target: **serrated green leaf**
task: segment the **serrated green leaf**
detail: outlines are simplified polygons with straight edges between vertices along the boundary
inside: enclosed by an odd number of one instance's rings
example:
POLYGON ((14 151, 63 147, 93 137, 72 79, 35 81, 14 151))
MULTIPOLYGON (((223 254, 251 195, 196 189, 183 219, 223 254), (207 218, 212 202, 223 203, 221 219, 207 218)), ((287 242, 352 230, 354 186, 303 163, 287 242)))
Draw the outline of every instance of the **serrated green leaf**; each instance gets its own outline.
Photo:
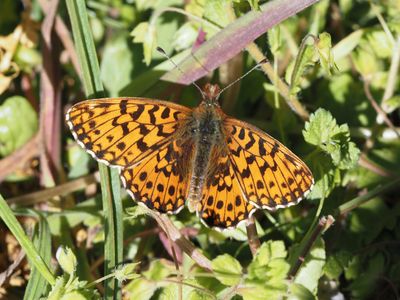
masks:
POLYGON ((0 107, 0 156, 6 156, 13 152, 22 146, 37 132, 38 124, 37 114, 26 98, 19 96, 14 96, 6 99, 0 107))
POLYGON ((228 254, 224 254, 217 257, 212 261, 212 268, 215 275, 218 280, 222 283, 229 286, 235 285, 239 283, 241 278, 242 272, 242 268, 239 262, 234 258, 228 254))
POLYGON ((320 108, 310 116, 310 120, 305 124, 305 128, 303 131, 303 136, 308 143, 318 146, 322 150, 330 155, 334 165, 341 169, 350 169, 354 167, 358 161, 360 152, 354 143, 350 142, 350 134, 348 126, 345 124, 339 126, 336 121, 330 113, 330 112, 320 108))
POLYGON ((283 241, 269 241, 262 244, 258 250, 253 260, 248 267, 248 274, 250 279, 257 279, 261 280, 267 278, 268 278, 268 282, 274 281, 279 282, 285 277, 289 268, 289 264, 285 260, 287 253, 283 241))

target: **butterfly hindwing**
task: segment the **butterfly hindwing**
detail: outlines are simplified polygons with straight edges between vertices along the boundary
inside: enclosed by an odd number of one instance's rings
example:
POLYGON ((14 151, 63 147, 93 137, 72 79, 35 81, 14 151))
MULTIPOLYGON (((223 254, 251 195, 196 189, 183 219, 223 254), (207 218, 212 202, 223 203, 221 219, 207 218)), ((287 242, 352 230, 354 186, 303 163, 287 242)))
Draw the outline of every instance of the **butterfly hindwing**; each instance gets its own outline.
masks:
POLYGON ((190 161, 193 149, 190 141, 182 142, 179 140, 175 140, 154 152, 132 168, 121 169, 120 174, 124 186, 135 200, 144 203, 148 208, 156 210, 162 213, 177 213, 184 205, 188 192, 188 187, 190 175, 186 162, 190 161))
POLYGON ((136 98, 104 98, 106 99, 89 100, 81 102, 73 106, 67 113, 67 121, 76 140, 96 159, 108 165, 123 167, 129 167, 139 162, 150 154, 171 141, 181 125, 192 111, 188 108, 168 102, 155 100, 136 98))
POLYGON ((212 156, 215 160, 212 159, 210 163, 215 165, 211 172, 207 176, 203 190, 201 202, 197 212, 199 216, 207 226, 221 228, 227 228, 237 226, 239 222, 248 218, 255 209, 253 205, 245 200, 238 181, 235 172, 227 154, 218 157, 212 156))
POLYGON ((281 143, 252 125, 233 119, 228 118, 224 123, 226 134, 226 141, 229 151, 230 161, 234 169, 243 192, 248 201, 261 208, 274 209, 288 206, 298 203, 311 190, 313 183, 313 178, 310 170, 300 159, 281 143))

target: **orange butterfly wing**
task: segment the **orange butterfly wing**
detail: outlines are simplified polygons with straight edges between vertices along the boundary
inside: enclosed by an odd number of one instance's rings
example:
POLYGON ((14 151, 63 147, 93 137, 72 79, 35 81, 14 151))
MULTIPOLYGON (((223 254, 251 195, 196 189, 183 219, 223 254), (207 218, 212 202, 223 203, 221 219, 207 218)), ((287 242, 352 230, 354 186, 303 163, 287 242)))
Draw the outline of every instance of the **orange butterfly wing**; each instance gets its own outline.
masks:
POLYGON ((77 142, 84 148, 96 159, 108 165, 126 168, 136 164, 155 151, 169 143, 175 138, 178 130, 190 114, 191 110, 183 106, 164 101, 136 98, 106 98, 83 101, 73 106, 67 113, 66 119, 77 142))
POLYGON ((232 164, 230 163, 228 155, 225 154, 209 162, 212 164, 216 164, 213 171, 207 176, 206 183, 203 189, 202 198, 197 214, 207 226, 221 228, 227 228, 236 227, 240 221, 246 220, 252 213, 256 209, 253 205, 246 201, 244 197, 232 164))
POLYGON ((225 120, 226 141, 229 152, 230 162, 234 170, 242 191, 246 200, 258 207, 272 210, 296 204, 309 193, 313 185, 314 180, 311 172, 304 162, 303 162, 285 146, 261 130, 247 123, 234 119, 229 118, 225 120))
POLYGON ((189 173, 187 169, 187 162, 192 154, 192 144, 188 141, 181 139, 185 123, 192 111, 188 108, 164 101, 137 98, 105 98, 107 99, 88 100, 74 105, 67 113, 67 121, 75 138, 79 144, 97 160, 109 165, 119 167, 122 183, 133 198, 149 207, 163 213, 176 213, 183 207, 188 191, 189 173))
POLYGON ((154 152, 132 168, 125 169, 121 169, 120 173, 123 184, 133 199, 145 204, 148 208, 157 210, 162 213, 177 213, 183 207, 188 194, 188 187, 190 175, 187 165, 187 161, 189 161, 193 151, 193 147, 190 141, 184 141, 177 139, 154 152))

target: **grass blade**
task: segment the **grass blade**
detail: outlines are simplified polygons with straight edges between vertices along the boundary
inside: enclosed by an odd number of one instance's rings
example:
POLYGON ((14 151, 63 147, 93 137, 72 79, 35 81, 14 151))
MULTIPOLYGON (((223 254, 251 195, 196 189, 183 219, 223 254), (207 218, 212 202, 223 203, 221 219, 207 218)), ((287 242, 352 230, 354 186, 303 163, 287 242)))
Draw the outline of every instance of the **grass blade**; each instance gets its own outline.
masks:
MULTIPOLYGON (((102 200, 105 222, 105 276, 113 272, 117 264, 122 261, 123 255, 123 227, 122 206, 120 196, 120 187, 119 178, 117 170, 108 169, 105 165, 99 163, 99 168, 101 180, 102 200)), ((88 20, 85 1, 67 0, 67 7, 71 21, 76 48, 82 71, 83 84, 85 91, 87 97, 104 97, 104 91, 100 76, 100 71, 95 48, 88 20)), ((105 280, 105 299, 120 299, 120 287, 118 283, 115 279, 105 280)))
POLYGON ((0 217, 20 244, 22 248, 25 252, 30 262, 37 270, 47 281, 49 284, 53 285, 55 282, 55 278, 46 264, 36 249, 32 242, 25 233, 22 227, 14 215, 12 211, 2 196, 0 194, 0 217))

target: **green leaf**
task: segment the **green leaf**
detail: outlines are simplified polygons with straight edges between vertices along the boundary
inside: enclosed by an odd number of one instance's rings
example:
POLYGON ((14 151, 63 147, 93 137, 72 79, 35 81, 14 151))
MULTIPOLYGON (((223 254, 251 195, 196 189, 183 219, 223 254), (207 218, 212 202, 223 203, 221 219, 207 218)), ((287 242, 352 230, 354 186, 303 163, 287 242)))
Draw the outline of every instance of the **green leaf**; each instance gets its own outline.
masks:
POLYGON ((201 287, 196 280, 185 280, 183 285, 175 284, 170 283, 163 289, 159 298, 161 300, 166 300, 179 299, 180 292, 179 290, 182 286, 182 299, 193 300, 203 300, 216 299, 211 297, 203 292, 203 293, 199 290, 192 286, 197 286, 201 287), (190 284, 191 286, 187 285, 190 284))
POLYGON ((375 54, 378 58, 391 58, 393 53, 393 44, 392 42, 386 33, 382 30, 374 30, 369 32, 368 31, 366 35, 365 36, 368 47, 371 47, 375 54))
POLYGON ((310 120, 305 124, 305 128, 303 131, 303 135, 306 141, 311 144, 317 146, 326 153, 330 155, 334 165, 341 169, 350 169, 354 167, 358 161, 360 152, 354 143, 350 141, 350 133, 347 124, 344 124, 339 126, 336 121, 330 113, 330 112, 320 108, 310 116, 310 120))
POLYGON ((287 287, 283 282, 282 284, 273 286, 269 284, 257 283, 246 283, 245 285, 241 286, 237 289, 237 293, 242 296, 244 300, 263 300, 267 299, 272 300, 277 299, 283 299, 283 295, 285 295, 287 287))
POLYGON ((358 30, 353 32, 344 38, 339 42, 332 48, 332 54, 335 60, 339 60, 349 55, 359 44, 364 32, 361 28, 358 30))
POLYGON ((133 54, 129 48, 128 42, 125 35, 120 35, 112 39, 109 39, 105 46, 103 56, 100 67, 101 74, 101 78, 105 87, 109 91, 111 96, 114 97, 118 95, 118 92, 130 82, 130 76, 134 68, 133 61, 133 54))
POLYGON ((258 10, 256 11, 260 10, 259 4, 259 0, 247 0, 253 11, 254 10, 258 10))
POLYGON ((193 45, 196 40, 198 33, 198 29, 192 23, 188 22, 187 22, 176 31, 174 35, 172 46, 173 46, 175 50, 180 51, 189 48, 193 45))
POLYGON ((150 281, 144 278, 139 278, 130 282, 125 288, 126 292, 130 294, 130 299, 141 300, 149 300, 157 289, 158 288, 156 283, 152 281, 150 281))
POLYGON ((357 48, 355 52, 353 52, 352 56, 354 64, 354 65, 357 70, 362 76, 363 77, 369 79, 380 70, 379 64, 379 60, 376 57, 372 51, 359 48, 357 48))
POLYGON ((242 275, 242 268, 239 262, 234 258, 228 254, 224 254, 217 257, 212 261, 212 268, 214 272, 217 279, 222 283, 226 285, 231 286, 235 285, 239 283, 242 275))
MULTIPOLYGON (((208 20, 222 28, 226 27, 232 20, 229 18, 230 14, 226 12, 232 9, 232 0, 207 0, 204 6, 204 10, 203 17, 208 20)), ((204 30, 207 34, 208 38, 209 38, 218 32, 219 30, 213 27, 211 27, 204 23, 204 30)))
POLYGON ((329 255, 323 269, 326 276, 331 279, 338 279, 338 278, 343 272, 345 268, 348 264, 351 258, 351 253, 347 251, 339 251, 331 255, 329 255))
POLYGON ((361 267, 355 275, 354 280, 351 284, 349 288, 351 292, 352 299, 367 299, 375 290, 379 281, 378 278, 382 278, 381 277, 384 271, 385 259, 384 255, 381 252, 371 257, 366 261, 366 268, 363 263, 364 268, 361 267))
POLYGON ((398 95, 397 95, 385 100, 382 104, 382 108, 386 111, 384 112, 390 113, 399 108, 400 106, 400 96, 398 95))
POLYGON ((159 260, 154 260, 156 261, 152 261, 148 270, 142 273, 146 278, 150 280, 157 281, 161 280, 165 278, 169 275, 171 274, 172 270, 169 268, 159 260))
POLYGON ((285 279, 287 273, 289 269, 289 265, 286 261, 287 252, 284 245, 283 241, 269 241, 262 244, 258 250, 253 260, 248 267, 248 277, 250 281, 254 281, 265 280, 268 284, 280 286, 285 279))
POLYGON ((314 244, 314 245, 304 261, 295 278, 294 282, 302 285, 310 291, 316 296, 317 293, 318 282, 323 273, 323 268, 325 264, 326 257, 324 241, 320 237, 314 244))
POLYGON ((37 114, 26 98, 19 96, 14 96, 6 99, 0 107, 0 156, 7 156, 22 146, 37 132, 38 124, 37 114))
POLYGON ((289 294, 287 299, 290 300, 315 300, 316 298, 307 288, 302 285, 297 283, 292 283, 294 284, 290 284, 289 289, 289 294))
POLYGON ((89 154, 81 147, 75 143, 71 143, 67 145, 69 145, 67 154, 68 160, 70 167, 68 175, 68 178, 76 178, 80 177, 89 173, 89 164, 91 160, 91 158, 89 154))
POLYGON ((153 50, 155 46, 157 43, 157 37, 155 25, 151 24, 147 22, 141 22, 135 27, 131 33, 131 37, 132 35, 134 37, 133 41, 136 43, 142 43, 143 45, 144 60, 147 66, 151 62, 153 50))

